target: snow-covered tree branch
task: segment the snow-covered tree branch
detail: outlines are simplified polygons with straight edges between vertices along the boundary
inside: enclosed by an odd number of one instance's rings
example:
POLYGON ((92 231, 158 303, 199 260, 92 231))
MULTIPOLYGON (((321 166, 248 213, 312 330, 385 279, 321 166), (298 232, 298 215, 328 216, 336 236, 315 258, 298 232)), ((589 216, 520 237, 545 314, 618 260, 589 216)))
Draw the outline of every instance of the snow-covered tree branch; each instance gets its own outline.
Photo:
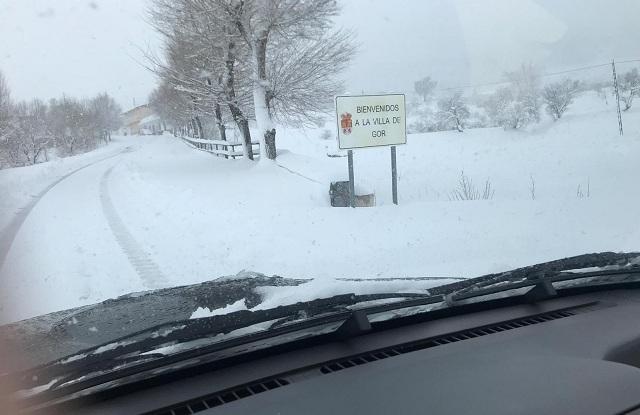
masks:
POLYGON ((640 74, 637 68, 633 68, 619 78, 619 82, 620 99, 624 104, 623 110, 625 111, 629 110, 632 106, 635 98, 640 95, 640 74))
POLYGON ((465 123, 469 116, 470 112, 461 93, 457 92, 450 96, 442 99, 438 101, 438 118, 444 127, 450 129, 455 129, 459 132, 463 132, 465 123))
POLYGON ((565 80, 547 85, 543 88, 542 96, 546 106, 547 111, 555 121, 561 118, 564 113, 583 89, 580 82, 576 80, 565 79, 565 80))

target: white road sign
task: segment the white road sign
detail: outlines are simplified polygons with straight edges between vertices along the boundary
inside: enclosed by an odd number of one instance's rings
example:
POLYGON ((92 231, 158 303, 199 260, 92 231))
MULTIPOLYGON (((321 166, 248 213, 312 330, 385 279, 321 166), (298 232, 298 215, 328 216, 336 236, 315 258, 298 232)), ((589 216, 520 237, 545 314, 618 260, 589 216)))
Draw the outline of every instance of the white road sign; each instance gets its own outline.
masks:
POLYGON ((340 149, 347 149, 406 144, 406 125, 405 96, 401 94, 381 95, 343 96, 336 97, 336 104, 338 131, 338 141, 340 149))

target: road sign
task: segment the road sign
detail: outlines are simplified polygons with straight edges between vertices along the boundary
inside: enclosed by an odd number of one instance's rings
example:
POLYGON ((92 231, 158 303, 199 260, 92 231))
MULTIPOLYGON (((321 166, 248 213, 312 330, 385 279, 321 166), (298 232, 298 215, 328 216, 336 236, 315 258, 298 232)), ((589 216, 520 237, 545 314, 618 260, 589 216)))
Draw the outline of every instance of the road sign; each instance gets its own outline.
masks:
POLYGON ((336 97, 336 104, 338 131, 338 141, 340 149, 348 149, 406 144, 406 123, 405 100, 404 94, 341 96, 336 97))

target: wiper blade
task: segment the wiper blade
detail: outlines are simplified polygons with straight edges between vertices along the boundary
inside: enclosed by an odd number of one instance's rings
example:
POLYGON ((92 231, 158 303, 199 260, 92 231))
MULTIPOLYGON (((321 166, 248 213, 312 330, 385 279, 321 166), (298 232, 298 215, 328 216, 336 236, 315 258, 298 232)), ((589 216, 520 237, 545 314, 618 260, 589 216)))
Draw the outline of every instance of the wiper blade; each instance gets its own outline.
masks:
MULTIPOLYGON (((428 294, 411 293, 363 294, 362 295, 346 294, 263 310, 252 311, 244 310, 227 314, 190 320, 177 321, 169 324, 161 324, 114 340, 100 346, 89 348, 57 360, 19 373, 17 381, 20 390, 29 389, 56 381, 47 389, 52 389, 84 374, 103 372, 127 362, 135 364, 137 358, 130 355, 138 355, 141 362, 149 364, 152 356, 141 354, 153 351, 162 346, 180 344, 204 338, 211 338, 253 325, 270 322, 276 322, 272 327, 279 325, 282 330, 271 329, 260 332, 260 336, 248 335, 227 340, 213 341, 210 345, 197 349, 202 354, 241 344, 254 341, 259 337, 265 338, 290 331, 334 321, 346 320, 353 312, 346 307, 370 301, 392 299, 405 300, 390 304, 368 307, 372 309, 382 309, 406 302, 410 305, 426 301, 442 301, 441 295, 434 299, 428 294), (282 327, 282 323, 295 318, 300 319, 297 323, 282 327), (304 314, 301 320, 300 312, 304 314), (121 360, 124 355, 127 360, 121 360)), ((162 355, 162 362, 155 362, 164 365, 170 356, 162 355)), ((147 370, 150 366, 142 364, 140 370, 147 370)), ((177 352, 178 360, 183 353, 177 352)))
MULTIPOLYGON (((453 305, 461 301, 528 287, 538 287, 529 295, 534 299, 541 299, 537 296, 541 294, 545 297, 554 295, 552 284, 567 281, 618 276, 617 282, 637 279, 640 274, 640 253, 616 253, 607 252, 577 256, 517 269, 499 274, 492 274, 474 279, 474 283, 451 290, 446 294, 449 304, 453 305), (595 270, 581 271, 581 269, 597 268, 595 270)), ((446 290, 457 283, 446 286, 437 287, 431 291, 446 290)))

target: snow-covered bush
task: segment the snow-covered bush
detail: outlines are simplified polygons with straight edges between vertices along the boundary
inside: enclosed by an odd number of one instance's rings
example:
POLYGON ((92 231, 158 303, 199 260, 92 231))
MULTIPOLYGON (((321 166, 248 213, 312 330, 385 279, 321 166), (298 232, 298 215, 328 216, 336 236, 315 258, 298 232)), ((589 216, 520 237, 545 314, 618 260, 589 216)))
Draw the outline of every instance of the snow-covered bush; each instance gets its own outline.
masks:
POLYGON ((482 190, 478 189, 471 178, 462 171, 456 188, 450 193, 449 199, 453 201, 474 200, 489 200, 494 198, 495 191, 492 187, 490 179, 487 179, 482 190))
POLYGON ((566 79, 562 81, 549 84, 544 87, 542 95, 544 101, 546 105, 546 109, 549 114, 555 121, 561 118, 564 113, 573 102, 576 97, 580 94, 583 89, 580 82, 576 80, 566 79))
POLYGON ((462 93, 457 92, 452 95, 441 99, 438 102, 438 111, 437 116, 440 123, 445 129, 455 129, 459 132, 463 132, 466 120, 470 117, 470 112, 463 98, 462 93))
POLYGON ((517 101, 521 104, 529 119, 536 122, 540 121, 541 94, 540 87, 540 74, 538 69, 531 64, 526 65, 522 64, 519 70, 513 72, 509 72, 505 75, 511 83, 511 87, 513 90, 517 101))
POLYGON ((510 81, 510 85, 502 88, 497 91, 486 101, 485 106, 488 114, 494 124, 507 128, 511 128, 516 129, 524 127, 528 124, 540 121, 540 111, 541 101, 539 83, 539 76, 536 69, 531 65, 522 65, 518 71, 507 73, 506 77, 510 81))
POLYGON ((485 102, 485 107, 488 115, 493 124, 505 128, 518 129, 530 122, 531 118, 521 103, 516 98, 511 88, 506 87, 498 90, 485 102))
POLYGON ((47 106, 42 102, 38 100, 34 100, 28 103, 23 102, 14 106, 15 124, 15 128, 12 134, 12 139, 19 150, 22 161, 26 164, 36 164, 43 156, 46 160, 46 149, 52 145, 53 141, 47 122, 47 106))
POLYGON ((632 69, 620 77, 618 81, 619 87, 620 99, 624 104, 623 110, 625 111, 629 110, 632 106, 635 97, 640 96, 640 74, 637 68, 632 69))

